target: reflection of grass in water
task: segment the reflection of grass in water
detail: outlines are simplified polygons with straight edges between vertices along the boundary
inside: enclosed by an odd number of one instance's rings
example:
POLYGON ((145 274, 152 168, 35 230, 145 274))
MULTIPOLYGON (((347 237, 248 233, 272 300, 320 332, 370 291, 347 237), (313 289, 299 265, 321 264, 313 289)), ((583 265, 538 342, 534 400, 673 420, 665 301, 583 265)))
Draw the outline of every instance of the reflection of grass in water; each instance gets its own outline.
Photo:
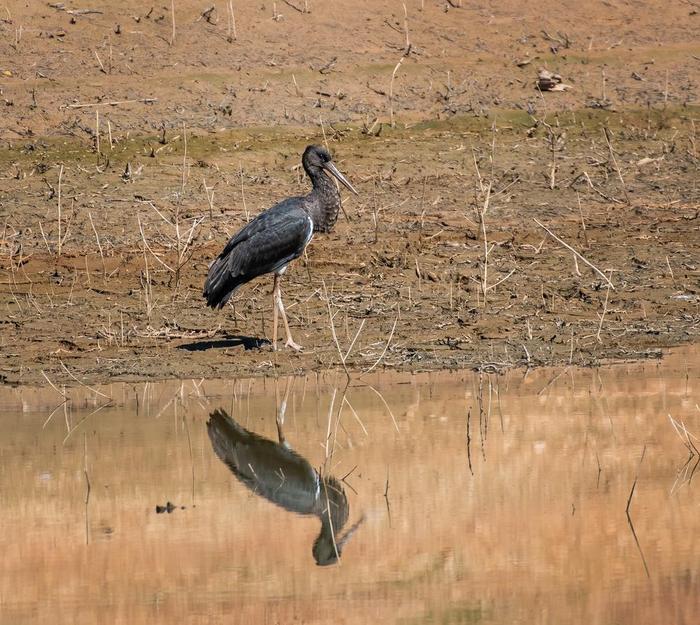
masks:
POLYGON ((479 623, 483 620, 486 615, 481 607, 474 607, 471 605, 457 604, 442 610, 431 609, 422 615, 407 619, 403 619, 399 622, 409 625, 418 624, 455 625, 479 623))

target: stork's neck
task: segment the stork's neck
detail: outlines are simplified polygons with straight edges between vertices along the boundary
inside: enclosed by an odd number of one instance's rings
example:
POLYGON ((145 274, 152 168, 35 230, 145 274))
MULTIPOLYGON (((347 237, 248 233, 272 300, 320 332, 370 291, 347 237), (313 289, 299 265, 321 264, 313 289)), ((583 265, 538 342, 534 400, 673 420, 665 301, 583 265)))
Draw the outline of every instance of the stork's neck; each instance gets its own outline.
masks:
POLYGON ((334 181, 319 168, 310 168, 307 173, 311 179, 313 187, 311 193, 307 197, 306 206, 314 225, 314 231, 330 232, 335 224, 341 204, 340 198, 340 194, 334 181))

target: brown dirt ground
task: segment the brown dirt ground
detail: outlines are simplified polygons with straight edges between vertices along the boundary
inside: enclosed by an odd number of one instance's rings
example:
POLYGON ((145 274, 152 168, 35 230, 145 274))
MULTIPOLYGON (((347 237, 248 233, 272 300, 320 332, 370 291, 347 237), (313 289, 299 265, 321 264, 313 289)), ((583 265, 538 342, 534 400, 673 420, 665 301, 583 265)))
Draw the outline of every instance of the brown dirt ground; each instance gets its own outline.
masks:
POLYGON ((225 2, 176 2, 174 42, 169 3, 95 2, 7 3, 0 8, 0 219, 0 374, 6 383, 88 383, 122 379, 231 376, 297 372, 340 366, 329 320, 329 307, 340 347, 350 368, 390 367, 410 370, 594 362, 655 356, 665 347, 698 340, 700 325, 700 202, 697 141, 700 72, 699 9, 689 2, 519 3, 406 1, 409 56, 401 2, 327 2, 298 0, 234 4, 237 38, 229 42, 225 2), (298 164, 304 145, 325 140, 362 196, 345 200, 345 213, 331 235, 319 235, 286 275, 283 288, 296 340, 307 348, 300 354, 247 346, 271 333, 271 279, 260 279, 241 290, 233 306, 217 314, 203 306, 201 290, 208 263, 246 219, 281 198, 307 189, 298 164), (540 94, 533 86, 539 66, 561 74, 570 91, 540 94), (611 278, 614 287, 543 230, 536 218, 611 278), (215 3, 209 22, 200 15, 215 3))

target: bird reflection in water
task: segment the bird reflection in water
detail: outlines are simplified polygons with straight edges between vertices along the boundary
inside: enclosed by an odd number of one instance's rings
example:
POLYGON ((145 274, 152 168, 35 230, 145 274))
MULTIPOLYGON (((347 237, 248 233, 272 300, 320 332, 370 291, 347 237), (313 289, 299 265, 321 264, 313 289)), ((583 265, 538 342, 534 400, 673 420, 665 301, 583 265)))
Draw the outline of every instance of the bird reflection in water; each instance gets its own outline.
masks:
POLYGON ((242 427, 221 408, 211 413, 207 425, 208 433, 215 453, 242 483, 255 493, 285 509, 299 514, 317 516, 321 522, 320 533, 313 543, 312 552, 316 563, 323 566, 335 563, 339 558, 344 546, 363 520, 358 521, 341 537, 340 533, 349 518, 349 507, 346 495, 339 481, 334 477, 320 475, 307 460, 293 450, 286 441, 283 432, 285 398, 277 418, 279 444, 242 427))

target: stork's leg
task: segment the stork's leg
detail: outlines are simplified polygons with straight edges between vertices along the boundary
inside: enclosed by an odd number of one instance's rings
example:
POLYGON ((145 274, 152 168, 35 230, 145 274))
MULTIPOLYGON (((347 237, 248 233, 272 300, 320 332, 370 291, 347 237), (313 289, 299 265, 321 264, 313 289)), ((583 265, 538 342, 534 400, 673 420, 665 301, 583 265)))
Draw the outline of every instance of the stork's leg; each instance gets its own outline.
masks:
POLYGON ((278 401, 279 406, 276 420, 278 433, 278 437, 280 444, 289 449, 290 449, 290 445, 288 444, 284 435, 283 429, 286 412, 287 403, 291 386, 291 378, 287 378, 284 397, 281 403, 278 401))
POLYGON ((279 289, 279 283, 280 275, 276 273, 274 275, 273 298, 273 332, 272 347, 273 351, 277 351, 277 338, 278 316, 278 308, 277 301, 279 289))
MULTIPOLYGON (((273 296, 275 303, 276 310, 279 310, 285 327, 287 338, 285 345, 297 351, 302 350, 301 346, 294 342, 292 338, 285 310, 282 302, 281 291, 279 284, 279 278, 278 274, 275 274, 275 286, 273 292, 273 296)), ((273 336, 273 349, 276 349, 276 324, 273 336)))

